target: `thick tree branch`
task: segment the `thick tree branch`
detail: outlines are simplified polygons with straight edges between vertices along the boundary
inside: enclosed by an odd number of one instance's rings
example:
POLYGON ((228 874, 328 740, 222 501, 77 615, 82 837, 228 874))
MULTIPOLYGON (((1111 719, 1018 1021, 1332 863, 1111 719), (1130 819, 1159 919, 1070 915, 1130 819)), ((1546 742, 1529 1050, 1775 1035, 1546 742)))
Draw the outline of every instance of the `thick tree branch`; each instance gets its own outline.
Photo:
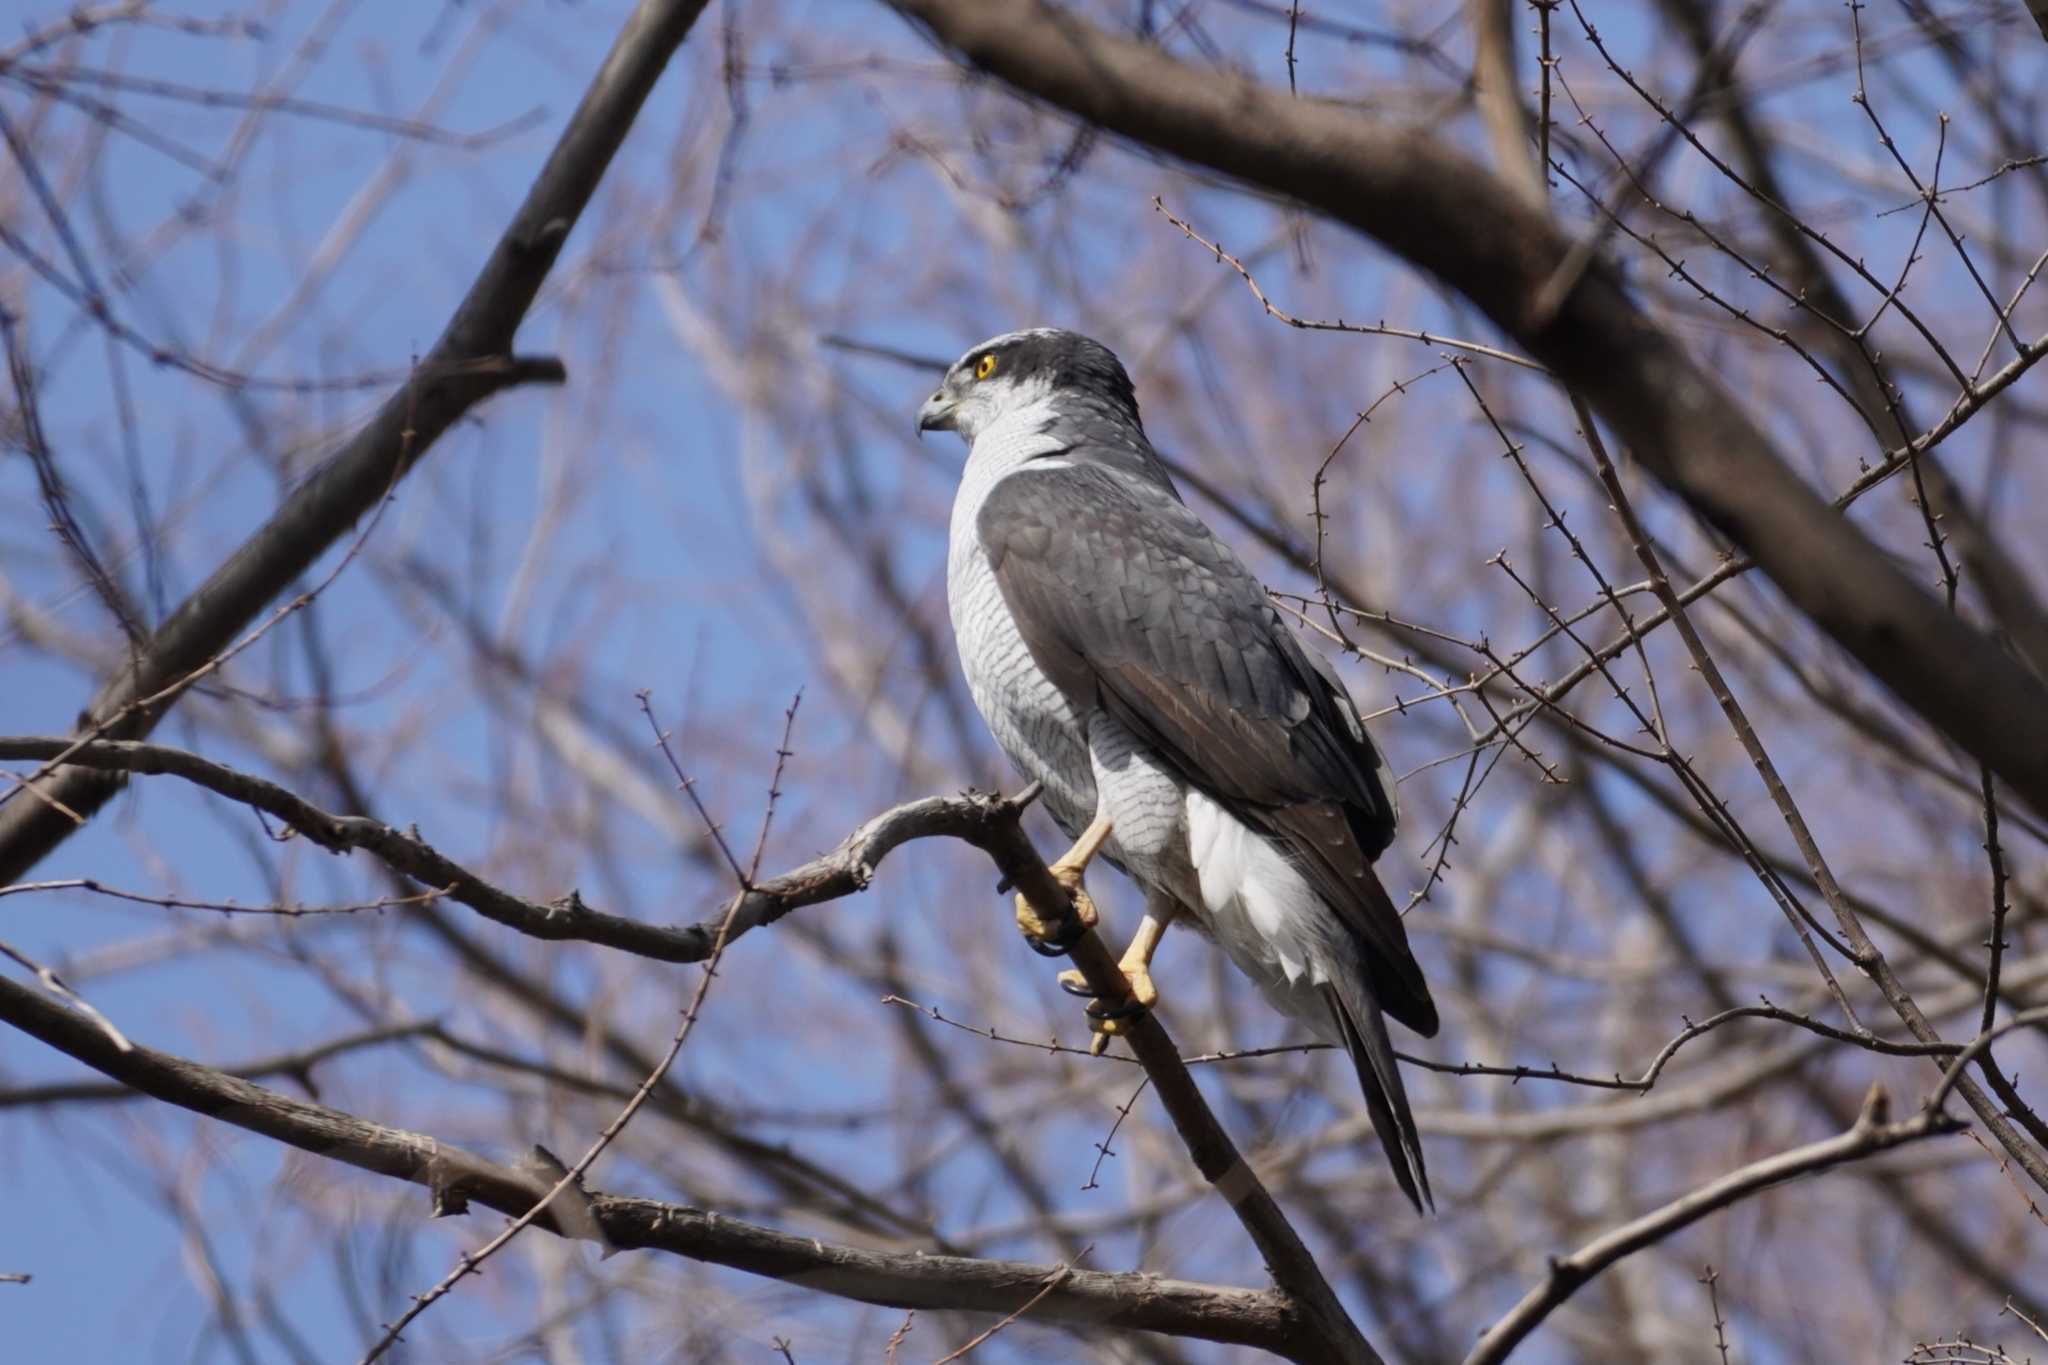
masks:
MULTIPOLYGON (((1138 1017, 1126 1037, 1204 1180, 1226 1200, 1265 1262, 1277 1286, 1300 1308, 1305 1356, 1293 1357, 1338 1365, 1379 1365, 1380 1358, 1345 1312, 1316 1261, 1255 1172, 1245 1162, 1200 1093, 1176 1045, 1153 1013, 1138 1017)), ((1007 885, 1023 893, 1046 923, 1059 927, 1073 915, 1072 903, 1030 843, 1013 809, 1007 819, 995 820, 982 838, 969 838, 995 862, 1007 885)), ((1129 987, 1115 956, 1092 928, 1081 935, 1069 956, 1099 1000, 1124 999, 1129 987)))
MULTIPOLYGON (((1143 1274, 1068 1270, 1052 1265, 860 1249, 787 1234, 685 1206, 591 1192, 565 1217, 551 1209, 538 1221, 551 1232, 601 1239, 616 1249, 654 1249, 778 1279, 812 1290, 885 1306, 1011 1313, 1043 1291, 1027 1316, 1035 1320, 1148 1331, 1262 1348, 1295 1360, 1329 1359, 1305 1353, 1302 1312, 1286 1294, 1163 1279, 1143 1274)), ((551 1182, 420 1133, 389 1127, 284 1095, 210 1067, 140 1046, 122 1053, 89 1021, 13 982, 0 980, 0 1019, 145 1094, 330 1159, 422 1186, 433 1193, 435 1214, 455 1214, 475 1202, 516 1218, 545 1194, 551 1182)))
POLYGON ((697 962, 709 955, 711 940, 701 933, 641 922, 590 909, 573 895, 551 905, 525 900, 490 884, 421 840, 368 817, 331 814, 276 784, 177 749, 133 741, 80 741, 38 737, 0 737, 0 759, 47 758, 63 752, 69 765, 89 771, 173 775, 270 814, 331 853, 365 849, 418 884, 438 890, 492 920, 540 940, 592 942, 665 962, 697 962))
POLYGON ((1737 401, 1634 305, 1610 270, 1592 267, 1548 319, 1532 306, 1572 246, 1559 229, 1505 182, 1422 129, 1376 123, 1331 102, 1294 98, 1225 72, 1192 69, 1151 45, 1114 36, 1036 0, 889 0, 964 61, 1028 95, 1120 135, 1303 203, 1365 233, 1465 294, 1573 391, 1581 392, 1649 470, 1760 565, 1794 603, 1901 699, 2003 778, 2037 811, 2048 815, 2048 691, 1983 633, 1955 618, 1797 476, 1737 401))
MULTIPOLYGON (((287 498, 283 506, 151 635, 128 668, 103 687, 81 716, 80 733, 125 739, 145 736, 190 679, 230 644, 268 602, 299 576, 401 480, 444 432, 478 402, 510 384, 564 379, 559 362, 513 357, 513 338, 565 242, 660 74, 703 8, 705 0, 640 0, 521 205, 444 331, 410 378, 340 450, 287 498)), ((0 884, 18 880, 77 826, 55 803, 89 818, 120 785, 102 770, 68 766, 37 786, 47 801, 19 797, 0 810, 0 884)))
MULTIPOLYGON (((0 759, 49 759, 61 753, 72 766, 126 774, 173 775, 272 815, 331 852, 366 849, 404 876, 523 934, 548 941, 585 941, 665 962, 694 963, 709 957, 726 912, 686 928, 651 924, 591 909, 573 894, 551 903, 530 901, 493 886, 417 837, 365 816, 333 814, 274 783, 176 748, 131 741, 80 741, 54 737, 0 736, 0 759)), ((859 825, 838 847, 783 875, 761 880, 737 895, 727 942, 802 907, 837 899, 865 890, 882 860, 903 842, 947 836, 990 850, 1014 851, 1005 832, 1035 796, 1034 787, 1013 800, 974 792, 903 803, 859 825)))
MULTIPOLYGON (((1800 230, 1791 194, 1777 173, 1773 150, 1742 91, 1729 80, 1717 81, 1713 108, 1732 136, 1734 153, 1752 195, 1766 207, 1765 222, 1785 263, 1784 287, 1803 302, 1814 341, 1833 355, 1864 419, 1884 447, 1893 445, 1892 431, 1911 420, 1907 397, 1865 333, 1827 324, 1822 319, 1848 320, 1858 315, 1813 238, 1800 230)), ((1986 606, 2037 675, 2048 678, 2048 615, 2032 589, 2023 566, 2014 560, 1939 461, 1913 452, 1911 431, 1896 431, 1913 458, 1932 515, 1944 539, 1953 543, 1986 606)), ((1704 62, 1714 50, 1710 7, 1688 0, 1663 0, 1661 6, 1704 62)), ((2022 348, 2021 361, 2034 348, 2022 348)))

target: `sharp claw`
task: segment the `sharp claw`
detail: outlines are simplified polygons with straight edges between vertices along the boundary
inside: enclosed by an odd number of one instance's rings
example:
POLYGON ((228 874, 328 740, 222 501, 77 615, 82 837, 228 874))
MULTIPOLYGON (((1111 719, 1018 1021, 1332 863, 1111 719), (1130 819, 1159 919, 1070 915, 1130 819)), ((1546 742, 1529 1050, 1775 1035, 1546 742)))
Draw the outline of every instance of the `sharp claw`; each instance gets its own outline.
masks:
POLYGON ((1081 885, 1078 873, 1070 877, 1060 876, 1060 884, 1069 891, 1072 901, 1072 913, 1058 926, 1067 932, 1058 934, 1023 894, 1016 897, 1016 919, 1028 945, 1042 956, 1055 957, 1066 955, 1098 921, 1098 913, 1081 885))
POLYGON ((1104 1002, 1077 969, 1059 974, 1058 983, 1064 991, 1091 1000, 1084 1012, 1093 1035, 1089 1048, 1090 1056, 1102 1056, 1112 1038, 1129 1035, 1134 1021, 1149 1013, 1156 1004, 1158 994, 1148 971, 1125 968, 1125 995, 1117 1002, 1104 1002))
POLYGON ((1148 975, 1126 978, 1125 996, 1117 1002, 1105 1003, 1079 969, 1071 969, 1058 975, 1056 982, 1065 993, 1092 1001, 1085 1012, 1091 1020, 1114 1021, 1134 1018, 1151 1010, 1159 997, 1148 975))

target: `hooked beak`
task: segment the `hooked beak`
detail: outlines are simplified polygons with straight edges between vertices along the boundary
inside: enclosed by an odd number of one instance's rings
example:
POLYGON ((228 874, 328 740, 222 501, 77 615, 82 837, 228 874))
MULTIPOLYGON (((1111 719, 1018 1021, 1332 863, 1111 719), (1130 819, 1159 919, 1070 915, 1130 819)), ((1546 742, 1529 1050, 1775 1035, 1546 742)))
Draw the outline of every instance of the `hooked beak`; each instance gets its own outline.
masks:
POLYGON ((934 430, 952 430, 957 401, 947 396, 943 389, 935 392, 922 406, 918 415, 917 429, 919 434, 934 430))

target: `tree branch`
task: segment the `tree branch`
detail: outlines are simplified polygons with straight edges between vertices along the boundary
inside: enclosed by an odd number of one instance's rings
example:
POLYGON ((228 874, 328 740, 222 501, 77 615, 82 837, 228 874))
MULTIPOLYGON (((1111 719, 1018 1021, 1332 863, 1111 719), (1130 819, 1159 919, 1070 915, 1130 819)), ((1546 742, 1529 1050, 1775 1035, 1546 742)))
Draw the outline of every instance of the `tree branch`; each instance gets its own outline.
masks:
POLYGON ((331 853, 364 848, 418 884, 438 890, 496 922, 540 940, 592 942, 661 961, 697 962, 709 955, 710 939, 702 933, 649 924, 590 909, 574 894, 550 905, 526 900, 490 884, 422 840, 367 817, 331 814, 276 784, 182 750, 133 741, 81 741, 39 737, 0 737, 0 759, 47 758, 63 752, 68 766, 92 771, 173 775, 270 814, 331 853))
MULTIPOLYGON (((1311 1253, 1207 1105, 1173 1041, 1153 1013, 1136 1018, 1125 1039, 1145 1069, 1176 1130, 1205 1181, 1225 1199, 1264 1260, 1278 1287, 1300 1309, 1304 1355, 1289 1357, 1345 1365, 1380 1365, 1380 1358, 1345 1312, 1311 1253)), ((1028 840, 1014 810, 969 839, 995 862, 1007 886, 1016 887, 1055 931, 1072 922, 1073 904, 1028 840)), ((1116 958, 1093 928, 1082 934, 1068 955, 1098 999, 1113 1001, 1126 997, 1129 987, 1116 958)))
MULTIPOLYGON (((559 361, 512 356, 514 335, 650 90, 703 7, 706 0, 640 0, 516 214, 444 330, 412 375, 359 431, 149 637, 130 666, 103 687, 81 717, 80 734, 135 739, 147 734, 191 678, 217 656, 272 598, 303 573, 409 472, 439 436, 481 400, 510 385, 564 380, 559 361)), ((71 765, 36 785, 47 801, 18 801, 0 812, 0 883, 16 881, 78 826, 51 801, 89 818, 120 786, 99 770, 71 765)))
MULTIPOLYGON (((1700 676, 1716 700, 1776 806, 1832 912, 1848 946, 1852 962, 1873 982, 1908 1029, 1924 1044, 1942 1040, 1848 902, 1808 826, 1762 742, 1682 605, 1607 453, 1589 412, 1576 397, 1572 398, 1600 480, 1700 676)), ((1992 1100, 1973 1081, 1960 1081, 1965 1099, 2035 1182, 2048 1190, 2048 1157, 2030 1147, 1992 1100)))
POLYGON ((80 741, 55 737, 0 736, 0 759, 47 759, 63 753, 69 765, 121 773, 176 776, 272 815, 331 853, 365 849, 408 878, 523 934, 543 940, 589 942, 664 962, 693 963, 707 959, 729 912, 728 943, 751 929, 774 923, 793 910, 865 891, 882 860, 901 843, 948 836, 988 850, 1014 852, 1003 833, 1036 796, 1035 786, 1010 799, 971 791, 956 797, 931 797, 899 805, 859 825, 838 847, 780 876, 764 879, 737 894, 727 912, 688 927, 655 925, 591 909, 574 893, 550 904, 523 899, 487 882, 420 839, 365 816, 332 814, 277 784, 176 748, 131 741, 80 741))
MULTIPOLYGON (((1720 80, 1715 91, 1714 113, 1729 129, 1748 192, 1766 208, 1765 223, 1787 265, 1785 284, 1813 322, 1814 342, 1834 354, 1863 419, 1888 447, 1887 425, 1910 421, 1908 398, 1863 331, 1828 325, 1823 319, 1848 319, 1857 315, 1813 239, 1801 231, 1791 208, 1792 196, 1777 173, 1772 148, 1741 89, 1730 80, 1720 80)), ((2037 674, 2048 678, 2048 615, 2033 593, 2023 567, 2011 557, 1939 461, 1917 453, 1911 431, 1898 432, 1926 493, 1927 512, 1937 520, 1943 538, 1954 543, 1984 603, 2037 674)), ((1715 48, 1707 6, 1664 0, 1660 7, 1704 62, 1715 48)), ((2021 347, 2018 359, 2026 363, 2033 348, 2021 347)))
MULTIPOLYGON (((0 979, 0 1019, 147 1095, 339 1162, 422 1186, 432 1192, 436 1216, 462 1213, 472 1201, 516 1218, 545 1194, 550 1182, 424 1134, 385 1126, 331 1108, 295 1099, 210 1067, 140 1046, 124 1054, 91 1023, 15 983, 0 979)), ((681 1205, 589 1192, 576 1215, 565 1219, 551 1208, 538 1224, 561 1235, 600 1237, 615 1248, 660 1250, 785 1281, 824 1293, 892 1307, 962 1309, 1007 1315, 1041 1290, 1060 1266, 860 1249, 787 1234, 681 1205)), ((1300 1361, 1301 1317, 1285 1294, 1157 1278, 1143 1274, 1070 1270, 1029 1311, 1033 1319, 1137 1330, 1260 1347, 1300 1361)))
POLYGON ((1965 1126, 1933 1105, 1896 1124, 1887 1121, 1889 1104, 1883 1089, 1873 1086, 1853 1127, 1840 1135, 1750 1164, 1592 1241, 1570 1255, 1552 1262, 1548 1277, 1483 1334, 1464 1365, 1497 1365, 1553 1311, 1588 1281, 1619 1260, 1757 1192, 1792 1178, 1816 1173, 1923 1138, 1957 1131, 1965 1126))

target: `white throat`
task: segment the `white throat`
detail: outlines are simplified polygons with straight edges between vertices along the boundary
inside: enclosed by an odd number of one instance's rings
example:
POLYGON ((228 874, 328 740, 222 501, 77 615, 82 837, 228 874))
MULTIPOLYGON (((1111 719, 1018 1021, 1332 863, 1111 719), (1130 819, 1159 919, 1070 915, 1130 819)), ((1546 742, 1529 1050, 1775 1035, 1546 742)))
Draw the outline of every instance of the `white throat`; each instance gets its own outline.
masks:
POLYGON ((963 533, 972 537, 974 520, 987 493, 1000 478, 1020 466, 1062 449, 1067 443, 1045 431, 1054 415, 1052 399, 1047 395, 1011 408, 977 433, 972 441, 953 508, 951 539, 958 546, 963 533))

